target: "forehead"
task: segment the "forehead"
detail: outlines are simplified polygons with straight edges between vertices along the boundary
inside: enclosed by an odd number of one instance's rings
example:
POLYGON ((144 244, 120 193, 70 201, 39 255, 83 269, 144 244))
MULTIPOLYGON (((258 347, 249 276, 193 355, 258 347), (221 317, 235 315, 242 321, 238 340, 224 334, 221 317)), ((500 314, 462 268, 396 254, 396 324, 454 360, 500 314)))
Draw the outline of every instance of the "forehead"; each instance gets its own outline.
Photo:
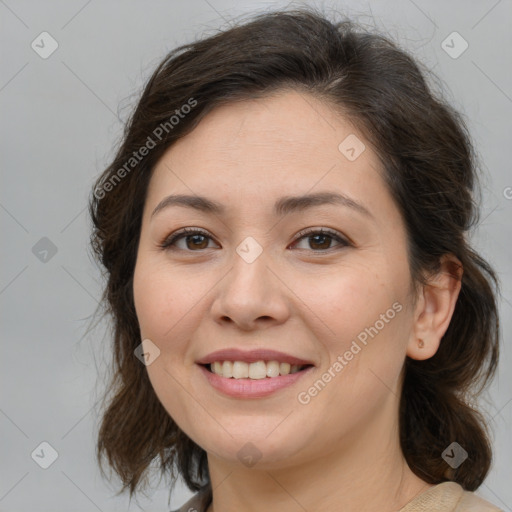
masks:
POLYGON ((267 197, 274 204, 275 199, 284 195, 300 195, 310 192, 325 191, 340 192, 350 196, 359 196, 364 203, 364 197, 387 194, 380 172, 380 163, 377 156, 355 126, 325 103, 308 94, 295 91, 283 91, 264 98, 236 102, 216 108, 206 116, 191 133, 179 140, 164 154, 155 167, 148 193, 148 203, 154 203, 169 193, 184 193, 213 197, 224 204, 234 204, 238 201, 262 202, 267 197))

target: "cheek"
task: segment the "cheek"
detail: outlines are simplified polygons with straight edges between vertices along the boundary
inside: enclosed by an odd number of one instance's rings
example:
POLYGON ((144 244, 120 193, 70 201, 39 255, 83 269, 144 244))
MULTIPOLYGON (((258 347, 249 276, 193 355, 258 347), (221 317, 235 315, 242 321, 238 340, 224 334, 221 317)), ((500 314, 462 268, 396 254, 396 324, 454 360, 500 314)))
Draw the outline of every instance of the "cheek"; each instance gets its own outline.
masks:
POLYGON ((341 400, 348 400, 357 407, 369 404, 375 385, 380 386, 379 377, 393 389, 398 383, 398 379, 405 355, 405 345, 407 340, 409 320, 406 311, 404 294, 400 287, 403 283, 397 283, 384 265, 360 266, 355 265, 334 275, 317 276, 313 289, 310 281, 302 279, 296 289, 297 295, 301 297, 309 310, 310 328, 322 344, 327 356, 322 365, 322 371, 336 375, 332 379, 335 384, 329 386, 331 391, 324 394, 325 399, 331 392, 341 400))
MULTIPOLYGON (((367 328, 374 325, 377 320, 381 325, 380 316, 390 309, 399 296, 395 291, 395 284, 389 282, 388 274, 383 270, 376 270, 377 265, 352 265, 335 273, 331 270, 324 275, 316 275, 314 279, 304 278, 294 279, 295 284, 294 291, 302 300, 309 310, 307 317, 314 321, 325 334, 326 341, 332 342, 331 349, 337 350, 343 347, 367 328)), ((396 310, 391 310, 388 316, 395 317, 396 310)))
POLYGON ((181 428, 186 428, 190 421, 189 416, 201 413, 194 408, 194 402, 186 391, 187 370, 183 362, 185 358, 191 333, 199 320, 193 314, 197 311, 192 307, 198 302, 197 294, 185 293, 177 275, 170 277, 171 273, 142 260, 137 264, 134 274, 133 292, 136 312, 142 339, 150 339, 160 350, 159 356, 147 367, 148 376, 155 393, 167 412, 181 428))
POLYGON ((160 345, 172 331, 178 327, 180 319, 184 317, 197 300, 197 296, 192 293, 179 281, 179 277, 163 270, 157 265, 151 266, 142 262, 135 267, 133 288, 135 308, 141 332, 141 337, 153 339, 160 345))

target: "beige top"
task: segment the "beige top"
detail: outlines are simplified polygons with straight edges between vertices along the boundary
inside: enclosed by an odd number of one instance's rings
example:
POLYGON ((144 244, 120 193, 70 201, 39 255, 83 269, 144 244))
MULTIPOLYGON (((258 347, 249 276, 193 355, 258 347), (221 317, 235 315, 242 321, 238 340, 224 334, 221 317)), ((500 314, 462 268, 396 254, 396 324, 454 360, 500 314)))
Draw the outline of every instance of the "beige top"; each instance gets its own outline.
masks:
MULTIPOLYGON (((504 511, 481 498, 472 492, 466 491, 458 484, 453 482, 445 482, 434 486, 419 495, 397 512, 502 512, 504 511)), ((171 512, 205 512, 210 504, 212 496, 210 487, 208 486, 196 494, 179 509, 171 512)))

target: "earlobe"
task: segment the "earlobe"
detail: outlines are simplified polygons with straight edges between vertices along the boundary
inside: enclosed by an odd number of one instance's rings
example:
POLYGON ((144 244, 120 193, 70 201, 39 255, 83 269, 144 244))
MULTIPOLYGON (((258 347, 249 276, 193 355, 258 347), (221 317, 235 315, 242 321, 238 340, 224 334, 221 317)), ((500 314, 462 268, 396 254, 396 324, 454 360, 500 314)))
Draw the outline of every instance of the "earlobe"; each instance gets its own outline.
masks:
POLYGON ((442 338, 447 330, 451 320, 460 291, 463 268, 461 262, 453 255, 444 255, 441 259, 441 264, 439 272, 431 277, 421 290, 416 306, 413 328, 406 352, 411 359, 422 360, 429 359, 437 352, 442 338))

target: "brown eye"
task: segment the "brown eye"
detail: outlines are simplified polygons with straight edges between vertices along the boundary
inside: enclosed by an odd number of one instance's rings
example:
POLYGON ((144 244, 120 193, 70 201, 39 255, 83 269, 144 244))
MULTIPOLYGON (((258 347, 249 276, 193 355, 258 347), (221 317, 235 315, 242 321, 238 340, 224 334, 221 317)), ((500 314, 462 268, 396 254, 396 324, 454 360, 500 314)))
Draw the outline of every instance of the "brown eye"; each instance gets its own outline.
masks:
POLYGON ((160 245, 162 249, 173 250, 181 250, 193 252, 199 250, 208 249, 208 244, 211 239, 210 235, 205 231, 197 229, 186 228, 173 234, 161 243, 160 245), (180 246, 177 244, 183 240, 186 242, 180 246))
POLYGON ((310 247, 313 249, 329 249, 333 239, 330 235, 320 234, 316 234, 318 235, 313 235, 309 237, 310 243, 310 247))
POLYGON ((187 248, 191 249, 202 249, 207 248, 208 244, 208 241, 204 242, 208 239, 203 235, 198 234, 200 235, 187 235, 185 238, 187 246, 187 248))
MULTIPOLYGON (((205 231, 192 228, 185 228, 173 234, 164 240, 160 245, 162 249, 171 250, 181 250, 191 252, 201 251, 209 248, 209 242, 213 240, 211 236, 205 231), (183 239, 185 243, 181 243, 183 239)), ((301 232, 292 246, 296 247, 303 241, 307 241, 307 246, 297 248, 311 250, 315 252, 321 252, 336 248, 336 245, 339 247, 345 247, 351 245, 348 241, 335 231, 320 229, 301 232), (337 243, 333 246, 333 242, 337 243)))
POLYGON ((332 244, 333 241, 337 242, 338 246, 344 247, 351 244, 335 231, 321 229, 319 230, 314 230, 304 231, 300 233, 298 238, 294 245, 295 246, 303 240, 307 240, 307 247, 302 247, 302 249, 310 249, 316 252, 326 251, 330 249, 333 249, 332 244))

